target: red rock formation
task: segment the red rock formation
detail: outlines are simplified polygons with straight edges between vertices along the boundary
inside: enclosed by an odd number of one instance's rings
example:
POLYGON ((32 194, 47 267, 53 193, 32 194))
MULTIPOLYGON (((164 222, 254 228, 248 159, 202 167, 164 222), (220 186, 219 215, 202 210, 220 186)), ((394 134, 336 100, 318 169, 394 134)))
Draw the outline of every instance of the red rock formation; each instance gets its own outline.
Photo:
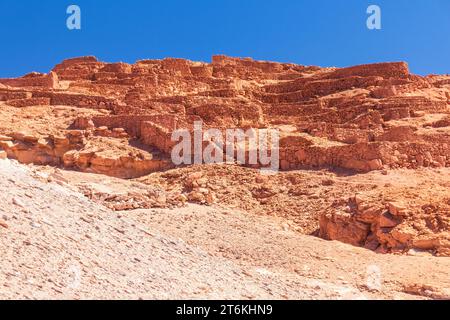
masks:
POLYGON ((433 251, 439 255, 446 256, 450 255, 450 238, 448 232, 450 228, 450 209, 449 194, 435 190, 422 190, 412 197, 408 191, 396 189, 384 194, 371 193, 337 201, 322 215, 320 222, 320 231, 323 238, 337 240, 357 246, 362 246, 380 252, 406 252, 411 249, 433 251), (389 200, 395 193, 400 200, 389 200))

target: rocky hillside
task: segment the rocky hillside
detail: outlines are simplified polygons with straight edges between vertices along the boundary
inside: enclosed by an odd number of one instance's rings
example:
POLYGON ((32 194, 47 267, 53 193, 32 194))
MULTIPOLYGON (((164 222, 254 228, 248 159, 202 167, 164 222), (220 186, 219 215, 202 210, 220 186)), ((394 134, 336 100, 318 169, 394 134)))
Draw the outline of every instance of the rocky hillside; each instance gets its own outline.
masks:
MULTIPOLYGON (((343 68, 324 68, 215 56, 209 64, 178 59, 144 60, 134 64, 101 62, 92 56, 65 60, 48 74, 32 73, 18 79, 0 79, 0 155, 23 163, 100 174, 111 178, 132 179, 133 185, 125 191, 118 192, 81 181, 77 185, 78 190, 94 201, 116 211, 155 208, 182 208, 188 203, 228 206, 252 214, 281 217, 299 233, 340 241, 382 253, 403 253, 423 251, 440 256, 450 256, 450 77, 434 75, 422 77, 411 74, 406 63, 384 63, 343 68), (280 131, 280 174, 270 177, 261 176, 254 168, 226 165, 175 168, 169 156, 175 143, 170 139, 174 129, 185 128, 192 130, 193 121, 203 121, 205 128, 274 128, 280 131)), ((61 171, 66 180, 77 179, 71 172, 61 171)))
POLYGON ((143 209, 131 211, 113 211, 87 198, 77 190, 77 181, 90 182, 99 190, 117 192, 131 190, 134 182, 114 179, 109 180, 95 175, 71 172, 72 182, 68 183, 60 172, 42 168, 23 166, 14 161, 0 160, 0 275, 0 299, 431 299, 450 299, 448 273, 450 262, 448 258, 434 258, 421 252, 405 256, 377 255, 367 250, 302 235, 285 223, 284 219, 251 215, 236 209, 190 205, 176 210, 166 209, 143 209))

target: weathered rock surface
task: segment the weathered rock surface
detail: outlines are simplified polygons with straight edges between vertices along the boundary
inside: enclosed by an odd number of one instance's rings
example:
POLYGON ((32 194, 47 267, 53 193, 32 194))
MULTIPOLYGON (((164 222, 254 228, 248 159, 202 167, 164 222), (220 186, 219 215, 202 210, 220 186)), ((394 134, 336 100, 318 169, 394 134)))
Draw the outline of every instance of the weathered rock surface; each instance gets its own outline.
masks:
POLYGON ((210 64, 174 59, 140 61, 132 65, 123 63, 103 63, 92 57, 84 57, 67 60, 57 66, 47 75, 33 73, 22 78, 0 80, 7 87, 0 89, 0 100, 13 107, 42 106, 68 106, 95 110, 103 112, 74 118, 72 127, 102 136, 135 138, 168 156, 174 144, 170 139, 173 130, 191 125, 194 120, 202 120, 207 127, 222 128, 280 128, 284 143, 280 148, 282 170, 325 167, 344 168, 364 172, 386 168, 450 167, 449 118, 450 85, 443 76, 420 77, 410 74, 406 63, 384 63, 339 69, 312 67, 216 56, 210 64), (308 142, 304 144, 290 143, 297 139, 308 142))
POLYGON ((336 242, 332 243, 296 232, 280 218, 251 215, 238 210, 191 205, 176 210, 164 209, 113 211, 85 197, 70 185, 79 179, 97 190, 96 194, 119 193, 120 187, 133 192, 132 181, 84 173, 54 170, 50 174, 50 168, 29 167, 6 160, 0 160, 0 285, 0 298, 7 299, 268 299, 450 299, 450 287, 448 275, 450 258, 435 258, 427 256, 410 256, 378 255, 370 251, 336 242))
POLYGON ((157 184, 154 189, 145 191, 145 195, 126 194, 108 198, 103 192, 86 187, 83 193, 115 210, 157 207, 177 207, 189 202, 211 205, 227 204, 254 213, 280 216, 292 221, 299 232, 320 234, 324 238, 342 241, 382 252, 407 252, 411 250, 427 250, 439 255, 448 255, 449 226, 448 219, 450 148, 450 77, 434 75, 423 77, 410 74, 406 63, 383 63, 342 68, 325 68, 215 56, 210 63, 194 62, 181 59, 145 60, 133 64, 100 62, 94 56, 65 60, 48 74, 33 73, 17 79, 0 79, 0 151, 0 158, 6 156, 26 164, 47 165, 129 179, 138 178, 145 185, 157 184), (280 130, 280 169, 286 173, 271 177, 260 177, 254 170, 227 166, 192 168, 174 168, 169 156, 175 143, 170 138, 175 129, 192 129, 193 121, 204 122, 204 128, 275 128, 280 130), (405 189, 396 179, 417 181, 405 189), (363 181, 373 173, 376 179, 369 185, 363 181), (337 170, 337 174, 322 170, 337 170), (381 188, 375 181, 383 181, 381 188))
POLYGON ((431 193, 428 189, 414 194, 407 190, 395 190, 386 195, 382 192, 367 193, 363 196, 357 195, 347 200, 337 201, 320 217, 320 232, 322 237, 372 249, 382 253, 391 252, 401 252, 405 253, 411 250, 420 250, 429 251, 441 256, 450 256, 450 199, 448 189, 439 191, 436 187, 431 193), (396 193, 401 200, 390 199, 396 193))

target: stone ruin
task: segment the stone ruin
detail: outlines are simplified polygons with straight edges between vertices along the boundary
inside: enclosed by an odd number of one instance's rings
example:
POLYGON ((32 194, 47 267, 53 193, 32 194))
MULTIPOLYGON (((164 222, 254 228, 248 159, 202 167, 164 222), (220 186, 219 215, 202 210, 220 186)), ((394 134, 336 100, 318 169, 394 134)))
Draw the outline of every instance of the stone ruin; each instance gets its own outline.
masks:
POLYGON ((195 118, 214 128, 277 128, 281 130, 283 141, 280 148, 281 170, 328 167, 355 170, 364 172, 386 168, 415 168, 424 166, 443 167, 450 165, 448 133, 449 101, 448 83, 438 76, 421 77, 410 74, 406 63, 383 63, 338 69, 303 66, 215 56, 210 64, 177 59, 145 60, 133 64, 100 62, 93 57, 69 59, 56 66, 48 75, 33 73, 17 79, 0 79, 0 101, 17 108, 32 106, 66 106, 103 110, 105 114, 75 120, 71 130, 93 130, 112 137, 126 133, 169 156, 173 144, 170 140, 171 132, 183 123, 187 125, 195 118), (435 123, 420 123, 426 114, 437 114, 443 116, 435 123))
MULTIPOLYGON (((143 60, 133 64, 100 62, 94 57, 82 57, 63 61, 48 74, 32 73, 18 79, 0 79, 0 105, 16 108, 54 108, 67 107, 75 110, 91 110, 88 115, 76 115, 69 125, 56 133, 50 122, 48 133, 17 132, 12 128, 2 130, 0 140, 1 157, 7 156, 25 163, 59 166, 125 178, 135 178, 157 171, 173 168, 170 156, 174 143, 170 138, 175 129, 191 128, 193 122, 200 119, 208 128, 274 128, 280 131, 280 171, 327 168, 352 172, 365 172, 404 168, 413 169, 429 167, 436 168, 450 167, 450 77, 434 75, 423 77, 411 74, 405 62, 371 64, 344 68, 328 68, 215 56, 211 63, 195 62, 181 59, 143 60), (113 143, 123 154, 108 154, 102 151, 104 144, 113 143)), ((324 216, 321 230, 325 238, 338 239, 335 229, 357 220, 339 218, 334 209, 331 217, 328 211, 324 216)), ((368 229, 383 225, 377 220, 364 225, 357 242, 353 236, 351 243, 371 247, 368 229)), ((397 240, 390 238, 382 240, 394 248, 397 240)), ((358 213, 360 208, 353 198, 350 205, 358 213)))

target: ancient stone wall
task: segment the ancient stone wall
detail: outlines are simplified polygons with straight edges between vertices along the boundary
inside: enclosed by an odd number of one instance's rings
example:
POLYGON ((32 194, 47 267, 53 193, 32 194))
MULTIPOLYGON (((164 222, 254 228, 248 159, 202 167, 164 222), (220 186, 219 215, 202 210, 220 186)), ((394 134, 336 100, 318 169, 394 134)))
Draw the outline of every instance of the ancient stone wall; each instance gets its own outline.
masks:
POLYGON ((9 100, 8 99, 7 104, 11 106, 20 108, 34 106, 49 106, 50 104, 50 100, 49 98, 45 98, 41 97, 43 98, 35 98, 17 99, 9 100))
POLYGON ((379 76, 385 78, 404 78, 410 76, 409 69, 407 64, 403 62, 397 62, 393 63, 385 63, 369 64, 350 67, 346 68, 338 69, 326 76, 333 79, 352 77, 356 76, 359 77, 364 77, 379 76))
POLYGON ((33 98, 46 98, 50 99, 50 105, 58 105, 71 106, 83 108, 102 109, 113 110, 116 104, 116 100, 100 96, 81 94, 66 93, 43 91, 33 92, 33 98))
POLYGON ((59 80, 57 74, 53 72, 51 72, 48 74, 32 73, 23 77, 19 78, 11 79, 0 79, 0 84, 6 85, 12 87, 42 87, 51 89, 55 89, 59 87, 59 80))
POLYGON ((0 100, 13 107, 57 105, 103 110, 104 115, 77 119, 72 127, 91 131, 98 136, 114 138, 136 138, 168 155, 174 145, 170 140, 173 130, 180 128, 191 130, 195 119, 202 121, 205 126, 215 128, 268 128, 288 125, 293 127, 292 134, 283 140, 290 142, 281 147, 281 169, 286 170, 316 167, 337 167, 360 171, 367 171, 393 167, 448 166, 448 141, 445 134, 449 123, 444 120, 430 123, 430 128, 439 128, 443 133, 426 129, 427 134, 422 133, 424 126, 399 124, 394 122, 409 119, 419 119, 426 114, 450 114, 450 93, 446 92, 446 77, 420 77, 411 75, 405 63, 384 63, 342 68, 321 68, 235 58, 215 56, 210 64, 179 59, 145 60, 133 64, 100 62, 92 56, 65 60, 48 75, 33 74, 17 79, 0 79, 0 100), (308 144, 297 145, 299 132, 308 136, 308 144), (64 82, 64 89, 58 87, 58 78, 64 82), (439 91, 432 88, 438 82, 439 91), (434 90, 432 94, 426 94, 428 90, 434 90), (13 85, 22 88, 14 90, 13 85))
POLYGON ((60 80, 70 81, 83 80, 92 80, 94 74, 104 67, 105 63, 99 63, 95 57, 82 57, 80 58, 68 59, 57 65, 52 71, 58 74, 60 80))
POLYGON ((24 91, 12 90, 0 89, 0 101, 16 100, 21 99, 28 99, 32 97, 32 93, 30 92, 24 91))

